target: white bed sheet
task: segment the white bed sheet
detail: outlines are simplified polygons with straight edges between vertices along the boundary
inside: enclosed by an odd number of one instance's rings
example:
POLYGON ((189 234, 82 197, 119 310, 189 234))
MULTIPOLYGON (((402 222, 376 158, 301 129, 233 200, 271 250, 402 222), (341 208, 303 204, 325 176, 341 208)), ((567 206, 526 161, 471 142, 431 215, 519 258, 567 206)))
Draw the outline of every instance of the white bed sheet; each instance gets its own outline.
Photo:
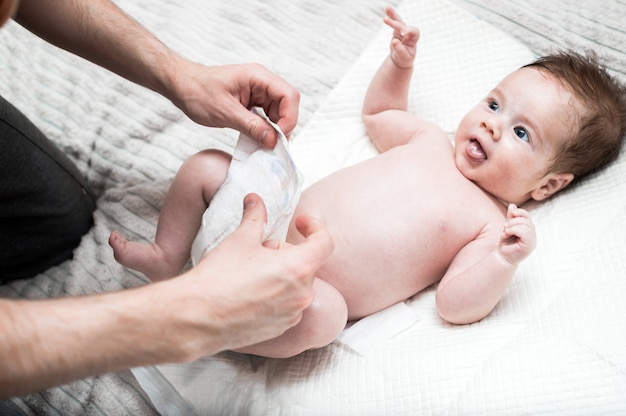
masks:
MULTIPOLYGON (((491 315, 479 323, 466 326, 449 325, 439 318, 434 307, 434 287, 424 291, 405 303, 419 315, 419 322, 363 356, 338 343, 285 360, 266 359, 230 353, 204 358, 191 364, 157 366, 157 377, 167 381, 149 391, 155 402, 185 399, 199 414, 250 415, 435 415, 568 414, 626 414, 626 301, 626 236, 626 158, 624 151, 617 162, 543 204, 529 207, 538 231, 538 247, 520 267, 505 295, 491 315)), ((400 9, 406 20, 419 26, 422 32, 410 104, 411 110, 437 121, 451 134, 462 115, 504 75, 534 58, 531 52, 511 38, 446 1, 404 1, 400 9)), ((293 138, 292 151, 309 184, 330 172, 376 154, 359 119, 363 95, 373 73, 386 54, 391 31, 381 26, 381 31, 297 137, 293 138)))
MULTIPOLYGON (((517 274, 501 304, 487 320, 465 328, 443 324, 434 312, 432 288, 406 302, 419 318, 419 322, 363 357, 338 344, 288 360, 267 360, 226 353, 185 366, 160 366, 152 372, 151 394, 173 409, 162 413, 191 415, 190 401, 200 414, 373 414, 626 414, 625 305, 626 247, 625 155, 609 168, 532 211, 539 233, 539 246, 517 274)), ((93 225, 70 260, 31 279, 0 286, 0 296, 14 298, 45 298, 105 292, 145 284, 146 278, 115 263, 106 239, 111 231, 119 228, 134 240, 147 241, 154 237, 157 215, 171 178, 186 157, 207 146, 232 150, 235 132, 205 129, 190 122, 165 99, 46 44, 11 21, 0 33, 0 94, 26 113, 78 166, 99 194, 93 225)), ((258 61, 289 80, 302 92, 300 123, 295 132, 293 148, 310 181, 330 171, 375 154, 357 118, 363 91, 386 52, 389 33, 380 22, 385 0, 241 1, 228 3, 217 0, 117 0, 118 4, 175 49, 206 64, 258 61), (375 31, 385 32, 372 41, 375 31), (366 44, 370 48, 357 60, 366 44)), ((430 76, 415 82, 413 109, 430 115, 451 130, 467 107, 485 92, 498 77, 530 53, 506 35, 515 36, 542 53, 556 45, 593 48, 608 58, 609 68, 625 81, 626 31, 622 1, 455 0, 508 31, 504 35, 445 2, 421 1, 414 20, 423 30, 420 73, 430 76)), ((122 372, 89 378, 13 399, 28 415, 64 414, 156 415, 156 411, 130 373, 122 372)))

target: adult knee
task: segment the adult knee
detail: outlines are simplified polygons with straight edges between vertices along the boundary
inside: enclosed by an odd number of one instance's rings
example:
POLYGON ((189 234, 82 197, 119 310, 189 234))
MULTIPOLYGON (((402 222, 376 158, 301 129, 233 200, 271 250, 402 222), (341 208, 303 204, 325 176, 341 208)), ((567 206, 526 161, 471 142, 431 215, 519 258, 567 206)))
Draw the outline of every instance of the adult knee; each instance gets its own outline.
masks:
POLYGON ((5 100, 0 100, 0 186, 0 280, 7 280, 30 277, 69 258, 93 223, 92 213, 95 208, 94 197, 85 179, 73 163, 22 114, 5 100))

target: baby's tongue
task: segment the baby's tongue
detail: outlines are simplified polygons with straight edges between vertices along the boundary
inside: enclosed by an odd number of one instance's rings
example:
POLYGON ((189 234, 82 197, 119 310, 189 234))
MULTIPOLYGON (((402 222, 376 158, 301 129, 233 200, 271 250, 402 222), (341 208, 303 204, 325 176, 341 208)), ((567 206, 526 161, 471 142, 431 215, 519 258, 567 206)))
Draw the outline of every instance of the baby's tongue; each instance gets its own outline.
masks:
POLYGON ((478 141, 474 140, 472 140, 469 145, 469 149, 468 150, 471 156, 476 159, 481 160, 486 160, 487 158, 485 153, 482 147, 478 141))

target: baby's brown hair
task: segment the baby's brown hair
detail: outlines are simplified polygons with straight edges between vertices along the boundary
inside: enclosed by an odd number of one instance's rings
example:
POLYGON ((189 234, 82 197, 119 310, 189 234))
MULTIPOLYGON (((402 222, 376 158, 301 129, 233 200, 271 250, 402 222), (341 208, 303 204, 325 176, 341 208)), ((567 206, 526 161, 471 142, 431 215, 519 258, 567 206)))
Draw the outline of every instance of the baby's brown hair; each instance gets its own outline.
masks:
POLYGON ((584 109, 579 116, 579 128, 570 139, 565 141, 557 151, 557 155, 548 171, 557 173, 573 173, 576 180, 604 166, 615 159, 619 154, 626 131, 626 88, 608 74, 605 68, 599 64, 595 55, 590 53, 586 56, 570 51, 561 51, 541 58, 525 66, 547 72, 558 79, 572 93, 584 109))

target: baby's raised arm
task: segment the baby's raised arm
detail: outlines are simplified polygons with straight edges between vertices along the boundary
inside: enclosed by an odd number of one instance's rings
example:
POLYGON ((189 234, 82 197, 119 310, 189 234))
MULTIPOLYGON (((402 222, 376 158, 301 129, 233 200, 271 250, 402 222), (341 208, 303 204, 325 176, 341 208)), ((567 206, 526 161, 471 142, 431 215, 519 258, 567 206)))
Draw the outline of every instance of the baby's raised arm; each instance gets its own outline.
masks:
POLYGON ((419 30, 415 27, 406 25, 393 8, 387 7, 384 22, 394 30, 390 46, 390 53, 373 78, 366 94, 362 111, 362 117, 370 138, 380 151, 385 151, 392 147, 406 143, 420 127, 420 120, 416 117, 407 113, 409 87, 412 75, 417 43, 419 39, 419 30))
POLYGON ((390 57, 394 64, 400 68, 412 68, 416 52, 416 48, 419 37, 419 29, 411 26, 407 26, 397 12, 390 6, 385 9, 386 14, 383 19, 384 23, 394 29, 393 35, 390 46, 390 57))

